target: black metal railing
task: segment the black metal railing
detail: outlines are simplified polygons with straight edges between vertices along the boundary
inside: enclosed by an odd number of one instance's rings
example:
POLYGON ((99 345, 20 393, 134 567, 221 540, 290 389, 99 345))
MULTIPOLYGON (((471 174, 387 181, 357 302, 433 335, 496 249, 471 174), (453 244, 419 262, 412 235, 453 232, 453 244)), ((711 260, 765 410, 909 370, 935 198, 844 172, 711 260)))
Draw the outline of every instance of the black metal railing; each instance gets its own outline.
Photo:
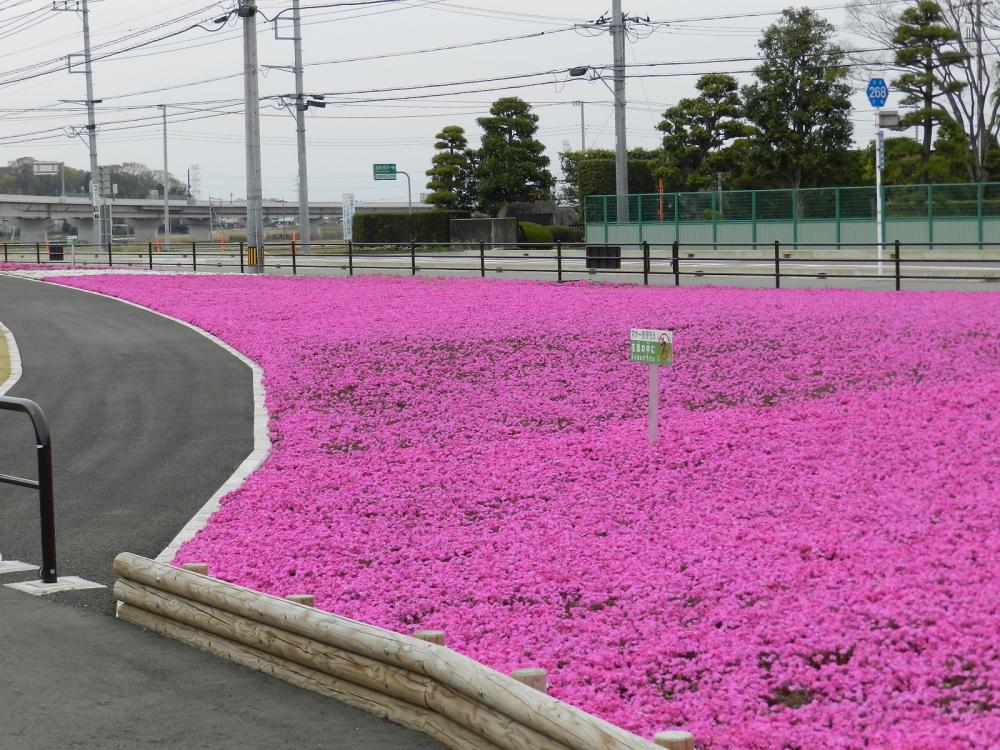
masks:
POLYGON ((647 285, 697 283, 696 279, 759 279, 779 288, 797 279, 876 280, 902 291, 909 281, 1000 281, 1000 243, 959 242, 905 243, 894 239, 878 248, 871 243, 786 243, 779 241, 755 243, 574 243, 528 244, 471 242, 443 244, 404 242, 395 243, 313 242, 306 246, 299 243, 270 243, 259 250, 241 243, 197 242, 116 246, 112 252, 105 247, 3 244, 3 260, 7 263, 89 268, 107 267, 186 272, 307 274, 312 275, 353 275, 372 274, 496 276, 527 275, 564 281, 597 276, 647 285))
POLYGON ((38 471, 38 481, 9 475, 0 474, 0 482, 39 491, 39 501, 41 525, 42 565, 39 571, 39 576, 44 583, 57 583, 56 534, 55 529, 53 478, 51 442, 48 424, 43 412, 39 405, 27 399, 0 397, 0 410, 27 413, 35 430, 38 471))

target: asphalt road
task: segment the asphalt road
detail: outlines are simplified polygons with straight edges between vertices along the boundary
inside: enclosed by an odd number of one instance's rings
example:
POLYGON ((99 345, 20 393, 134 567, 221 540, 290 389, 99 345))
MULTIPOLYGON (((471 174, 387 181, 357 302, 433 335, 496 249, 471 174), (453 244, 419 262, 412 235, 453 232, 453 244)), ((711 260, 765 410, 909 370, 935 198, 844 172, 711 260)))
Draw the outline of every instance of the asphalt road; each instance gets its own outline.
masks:
MULTIPOLYGON (((176 323, 119 302, 46 283, 0 277, 0 318, 15 336, 22 359, 23 377, 7 395, 28 398, 40 404, 50 422, 53 444, 59 572, 106 584, 112 583, 111 559, 123 550, 154 558, 247 456, 252 446, 251 374, 249 368, 209 340, 176 323)), ((41 563, 36 491, 0 484, 0 553, 4 558, 41 563)), ((0 473, 35 477, 34 435, 26 415, 0 412, 0 473)), ((112 612, 111 592, 98 590, 58 595, 60 602, 112 612)))
MULTIPOLYGON (((15 333, 24 374, 10 394, 36 400, 47 413, 53 436, 60 573, 111 585, 113 555, 126 550, 154 557, 226 479, 251 449, 252 415, 250 369, 222 349, 188 328, 130 306, 63 287, 0 276, 0 319, 15 333)), ((43 600, 0 586, 0 749, 33 750, 74 747, 140 750, 169 748, 268 749, 291 747, 330 750, 441 750, 429 738, 113 619, 110 589, 51 595, 43 600)), ((0 550, 6 559, 40 562, 37 496, 33 491, 0 484, 0 550)), ((34 437, 26 416, 0 411, 0 473, 34 477, 34 437)), ((0 584, 35 578, 29 573, 0 576, 0 584)))

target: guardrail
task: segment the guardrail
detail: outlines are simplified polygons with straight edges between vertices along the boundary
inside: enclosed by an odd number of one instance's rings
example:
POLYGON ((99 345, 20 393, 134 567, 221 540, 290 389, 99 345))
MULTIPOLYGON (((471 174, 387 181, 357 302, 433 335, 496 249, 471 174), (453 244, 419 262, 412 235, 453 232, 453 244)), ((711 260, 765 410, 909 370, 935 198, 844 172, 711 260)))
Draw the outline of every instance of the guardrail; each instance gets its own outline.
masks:
POLYGON ((22 412, 28 415, 32 423, 36 437, 38 481, 9 475, 0 474, 0 483, 38 490, 39 494, 40 519, 41 527, 42 565, 39 571, 39 576, 44 583, 57 583, 57 565, 52 458, 50 432, 47 421, 41 408, 35 402, 25 399, 6 397, 0 397, 0 411, 22 412))
POLYGON ((421 732, 456 750, 613 750, 693 750, 693 736, 683 731, 664 732, 652 743, 546 694, 544 674, 539 682, 537 672, 521 676, 536 687, 495 671, 444 646, 442 633, 428 633, 425 641, 324 612, 298 602, 312 597, 292 597, 298 601, 282 600, 207 576, 207 565, 189 565, 186 570, 123 552, 115 559, 114 568, 120 578, 114 587, 119 618, 421 732))
POLYGON ((259 252, 240 243, 209 243, 104 247, 3 244, 3 260, 8 263, 39 264, 87 268, 106 267, 200 272, 338 275, 386 274, 490 276, 508 274, 525 274, 564 281, 597 276, 631 283, 681 285, 694 279, 761 279, 780 289, 783 280, 800 279, 878 280, 901 291, 908 281, 969 281, 1000 282, 1000 243, 905 243, 895 239, 878 250, 870 244, 816 244, 775 242, 742 244, 672 242, 664 245, 647 242, 614 245, 587 243, 523 244, 453 243, 446 245, 423 243, 353 243, 267 244, 259 252))

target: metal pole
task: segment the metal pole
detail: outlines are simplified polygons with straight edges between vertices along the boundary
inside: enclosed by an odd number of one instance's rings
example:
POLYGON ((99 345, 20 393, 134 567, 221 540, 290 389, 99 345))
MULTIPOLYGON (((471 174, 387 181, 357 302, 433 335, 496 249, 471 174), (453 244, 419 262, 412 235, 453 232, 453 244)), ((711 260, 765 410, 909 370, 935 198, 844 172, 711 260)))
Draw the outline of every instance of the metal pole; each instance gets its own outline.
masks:
POLYGON ((882 185, 883 153, 884 135, 879 125, 879 112, 876 108, 875 115, 875 131, 876 193, 876 224, 875 228, 876 238, 876 251, 878 274, 882 275, 883 245, 883 206, 882 185))
POLYGON ((83 27, 86 87, 87 125, 91 169, 90 188, 96 232, 95 237, 96 244, 101 247, 104 243, 101 188, 98 179, 98 164, 97 133, 95 113, 95 102, 93 81, 89 18, 88 0, 82 0, 81 8, 83 27))
POLYGON ((627 223, 629 219, 628 190, 629 192, 626 134, 626 97, 625 74, 625 24, 621 0, 613 0, 611 32, 613 37, 616 150, 616 186, 618 223, 627 223))
POLYGON ((775 282, 775 289, 781 289, 780 248, 780 241, 776 240, 774 242, 774 260, 775 282))
POLYGON ((247 202, 247 242, 254 255, 253 274, 264 274, 263 246, 265 237, 263 223, 261 158, 259 83, 258 79, 259 69, 257 43, 257 13, 256 0, 240 0, 238 12, 243 19, 246 156, 247 202))
POLYGON ((65 164, 63 161, 60 165, 61 189, 60 196, 64 198, 66 194, 65 189, 65 164))
POLYGON ((308 178, 306 135, 306 105, 304 95, 304 74, 301 25, 300 0, 292 0, 293 16, 294 66, 296 92, 296 108, 298 167, 299 227, 299 241, 305 254, 310 252, 311 233, 309 217, 308 178))
POLYGON ((658 417, 659 405, 659 371, 660 369, 658 365, 649 365, 649 399, 648 422, 648 436, 650 445, 656 445, 659 437, 659 421, 658 417))
POLYGON ((169 198, 168 144, 167 115, 167 109, 166 105, 161 105, 163 112, 163 150, 164 158, 163 175, 164 197, 164 220, 165 244, 168 251, 169 251, 172 239, 169 198))
POLYGON ((895 291, 901 291, 901 259, 900 255, 901 251, 901 242, 897 239, 894 244, 895 256, 895 291))
POLYGON ((585 103, 582 101, 577 101, 572 104, 579 106, 580 110, 581 140, 581 152, 586 151, 586 136, 585 113, 585 103))

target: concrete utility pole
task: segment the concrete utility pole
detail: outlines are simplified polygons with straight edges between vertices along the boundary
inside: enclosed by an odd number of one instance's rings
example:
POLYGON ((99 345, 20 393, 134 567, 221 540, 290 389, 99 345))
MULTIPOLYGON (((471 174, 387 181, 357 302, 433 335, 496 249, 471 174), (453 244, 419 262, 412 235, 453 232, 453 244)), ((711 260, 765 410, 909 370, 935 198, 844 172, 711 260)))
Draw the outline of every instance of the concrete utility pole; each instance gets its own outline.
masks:
POLYGON ((163 168, 164 206, 164 218, 165 240, 166 250, 169 250, 172 239, 171 232, 171 224, 169 198, 168 144, 167 117, 167 105, 160 105, 163 111, 163 155, 164 153, 163 168))
POLYGON ((257 43, 257 15, 256 0, 240 0, 237 13, 243 20, 246 153, 247 175, 247 245, 252 254, 252 273, 264 274, 263 248, 265 239, 263 221, 259 96, 259 69, 257 43))
MULTIPOLYGON (((80 10, 82 17, 84 44, 84 69, 86 84, 86 104, 88 119, 86 128, 88 132, 88 144, 90 160, 90 192, 92 201, 95 243, 103 248, 104 242, 104 224, 105 218, 100 184, 98 172, 97 130, 96 123, 90 33, 88 0, 72 3, 68 0, 54 1, 52 7, 53 11, 71 11, 80 10)), ((69 56, 70 68, 72 73, 72 56, 69 56)))
POLYGON ((585 114, 585 103, 582 101, 577 101, 572 103, 580 107, 581 142, 581 151, 586 151, 586 137, 585 114))
POLYGON ((614 63, 615 126, 616 136, 616 175, 617 217, 619 223, 629 222, 628 190, 628 171, 626 133, 626 96, 625 73, 625 24, 621 0, 613 0, 611 32, 613 39, 614 63))
POLYGON ((302 55, 302 42, 300 0, 293 0, 294 67, 296 91, 296 107, 298 166, 299 222, 299 240, 305 253, 309 252, 311 237, 309 214, 308 179, 306 135, 306 111, 308 107, 304 97, 304 69, 302 55))

